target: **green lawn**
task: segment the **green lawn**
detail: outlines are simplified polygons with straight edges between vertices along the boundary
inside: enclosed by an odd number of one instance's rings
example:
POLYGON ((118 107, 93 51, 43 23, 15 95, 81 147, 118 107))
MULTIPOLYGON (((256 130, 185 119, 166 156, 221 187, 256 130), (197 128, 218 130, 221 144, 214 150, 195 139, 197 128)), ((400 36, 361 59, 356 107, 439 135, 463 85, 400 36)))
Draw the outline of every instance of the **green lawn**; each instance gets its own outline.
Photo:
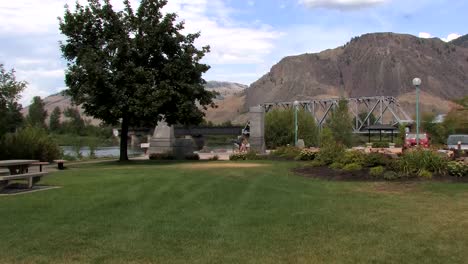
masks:
POLYGON ((264 166, 251 168, 193 168, 190 163, 177 163, 169 164, 143 162, 118 165, 114 163, 81 165, 62 172, 53 173, 44 183, 64 186, 60 189, 0 198, 0 263, 445 263, 468 263, 468 184, 428 183, 409 184, 328 182, 303 178, 292 173, 291 169, 300 163, 262 162, 264 166))

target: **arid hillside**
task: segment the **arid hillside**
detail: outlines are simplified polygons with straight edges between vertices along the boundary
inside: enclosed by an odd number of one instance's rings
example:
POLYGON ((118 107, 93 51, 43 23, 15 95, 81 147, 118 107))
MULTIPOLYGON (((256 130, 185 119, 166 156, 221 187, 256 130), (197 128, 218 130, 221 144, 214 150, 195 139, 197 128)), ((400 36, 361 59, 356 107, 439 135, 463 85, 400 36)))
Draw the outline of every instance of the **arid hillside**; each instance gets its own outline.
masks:
POLYGON ((270 72, 252 84, 246 93, 246 101, 245 108, 267 102, 288 101, 299 99, 304 99, 344 96, 350 97, 373 96, 394 96, 399 98, 409 110, 413 108, 415 90, 410 83, 414 77, 419 77, 423 80, 422 91, 424 95, 422 102, 424 111, 446 112, 451 106, 451 99, 460 97, 468 94, 468 48, 463 47, 463 41, 459 45, 444 42, 439 39, 423 39, 410 35, 387 33, 376 33, 354 38, 344 46, 334 49, 315 54, 306 54, 284 58, 271 68, 270 72))

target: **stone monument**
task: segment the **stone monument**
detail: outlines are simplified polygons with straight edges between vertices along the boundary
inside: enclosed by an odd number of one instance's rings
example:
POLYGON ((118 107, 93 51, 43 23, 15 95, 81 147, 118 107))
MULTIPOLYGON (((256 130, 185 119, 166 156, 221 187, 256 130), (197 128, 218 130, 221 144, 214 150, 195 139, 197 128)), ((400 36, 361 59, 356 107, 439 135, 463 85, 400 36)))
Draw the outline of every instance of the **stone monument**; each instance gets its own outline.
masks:
POLYGON ((157 153, 163 153, 172 152, 175 142, 174 127, 170 126, 164 121, 160 121, 157 125, 154 132, 153 136, 150 141, 150 145, 148 153, 150 154, 157 153))
POLYGON ((265 112, 262 106, 255 107, 250 107, 249 112, 250 129, 250 133, 249 142, 252 150, 262 154, 265 153, 266 149, 264 136, 264 132, 265 112))

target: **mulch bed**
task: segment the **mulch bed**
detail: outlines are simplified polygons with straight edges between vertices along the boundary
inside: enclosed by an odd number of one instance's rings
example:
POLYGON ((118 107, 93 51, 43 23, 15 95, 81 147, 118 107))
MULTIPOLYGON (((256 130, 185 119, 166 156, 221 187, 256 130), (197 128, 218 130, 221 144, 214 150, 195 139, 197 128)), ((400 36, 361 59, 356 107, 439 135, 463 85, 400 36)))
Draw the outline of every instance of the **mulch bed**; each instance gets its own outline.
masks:
MULTIPOLYGON (((388 181, 381 177, 374 177, 369 174, 369 169, 362 169, 364 170, 350 172, 341 170, 336 170, 326 167, 316 167, 307 166, 293 169, 293 172, 304 177, 309 178, 320 179, 330 181, 350 181, 373 182, 379 182, 388 181)), ((432 179, 424 179, 415 177, 411 178, 402 178, 395 180, 390 181, 392 182, 417 182, 432 181, 443 182, 464 183, 468 183, 468 177, 459 178, 447 175, 434 175, 432 179)))
POLYGON ((28 189, 26 184, 14 183, 15 184, 11 184, 6 187, 2 189, 0 189, 0 196, 5 196, 23 194, 41 191, 49 190, 53 189, 62 188, 58 186, 34 185, 32 189, 28 189))

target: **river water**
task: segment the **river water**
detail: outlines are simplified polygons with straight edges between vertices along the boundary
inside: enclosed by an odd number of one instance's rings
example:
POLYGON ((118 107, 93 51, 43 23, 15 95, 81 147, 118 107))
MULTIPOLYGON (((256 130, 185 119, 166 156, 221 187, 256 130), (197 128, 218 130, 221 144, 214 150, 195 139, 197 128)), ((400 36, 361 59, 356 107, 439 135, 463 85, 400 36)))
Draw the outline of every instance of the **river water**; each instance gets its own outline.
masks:
MULTIPOLYGON (((96 157, 100 158, 101 157, 119 157, 120 153, 120 147, 118 146, 113 146, 111 147, 99 147, 95 149, 95 153, 96 157)), ((128 151, 128 155, 131 156, 136 156, 144 154, 144 151, 140 148, 130 148, 129 146, 128 151)), ((63 150, 65 155, 76 156, 75 149, 71 146, 61 146, 62 150, 63 150)), ((82 156, 85 157, 89 156, 90 151, 88 147, 82 147, 80 150, 82 156)))

